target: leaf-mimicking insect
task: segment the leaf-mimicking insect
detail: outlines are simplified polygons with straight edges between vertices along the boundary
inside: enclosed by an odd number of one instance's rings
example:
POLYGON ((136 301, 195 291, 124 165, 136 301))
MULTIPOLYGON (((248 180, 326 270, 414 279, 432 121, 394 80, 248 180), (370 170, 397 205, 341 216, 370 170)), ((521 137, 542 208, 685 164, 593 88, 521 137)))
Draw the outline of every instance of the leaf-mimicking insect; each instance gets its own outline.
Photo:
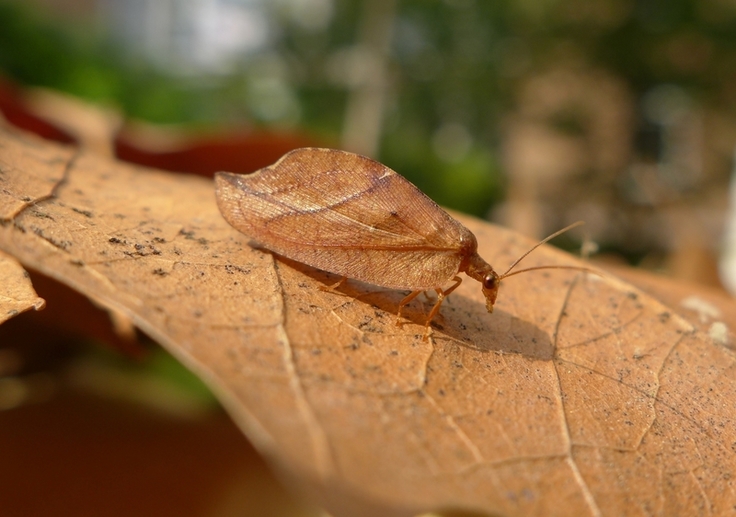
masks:
POLYGON ((289 152, 274 164, 247 175, 220 172, 215 175, 217 203, 227 222, 265 248, 290 259, 339 275, 383 287, 411 291, 399 304, 397 318, 399 325, 402 308, 423 291, 436 290, 438 298, 427 319, 425 337, 429 335, 430 323, 439 310, 444 298, 457 288, 462 281, 457 273, 463 272, 481 283, 488 312, 492 312, 501 280, 507 277, 536 267, 510 273, 517 263, 535 248, 578 223, 557 232, 535 246, 521 257, 502 275, 478 255, 476 237, 410 182, 389 168, 369 158, 344 151, 318 148, 302 148, 289 152))

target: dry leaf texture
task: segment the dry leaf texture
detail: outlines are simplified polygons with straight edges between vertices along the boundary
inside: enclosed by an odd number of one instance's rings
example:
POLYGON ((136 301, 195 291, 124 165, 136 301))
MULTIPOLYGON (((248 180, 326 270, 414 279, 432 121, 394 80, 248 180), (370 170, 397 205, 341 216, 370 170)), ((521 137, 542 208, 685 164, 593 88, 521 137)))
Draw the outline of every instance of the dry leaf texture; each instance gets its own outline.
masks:
POLYGON ((0 277, 2 280, 2 284, 0 288, 0 324, 18 314, 30 309, 41 310, 45 304, 44 300, 37 296, 32 286, 28 275, 19 263, 11 257, 1 252, 0 253, 0 277))
MULTIPOLYGON (((394 313, 404 293, 350 281, 336 293, 317 289, 337 278, 249 247, 247 238, 230 227, 218 214, 211 181, 131 167, 24 137, 2 133, 2 180, 14 186, 10 200, 39 197, 35 180, 25 190, 25 179, 59 177, 53 197, 17 208, 0 206, 13 220, 0 228, 0 249, 128 316, 199 374, 216 390, 236 421, 267 457, 311 488, 320 502, 337 515, 399 515, 435 509, 472 509, 496 515, 727 515, 736 507, 733 474, 736 470, 736 377, 733 352, 654 299, 617 280, 558 270, 525 274, 503 282, 494 314, 487 314, 478 284, 466 281, 444 304, 430 343, 422 342, 424 316, 431 303, 418 298, 406 309, 407 325, 394 327, 394 313)), ((531 244, 527 239, 465 217, 461 220, 477 235, 482 256, 502 269, 531 244)), ((526 265, 576 263, 566 255, 546 246, 527 259, 526 265)))

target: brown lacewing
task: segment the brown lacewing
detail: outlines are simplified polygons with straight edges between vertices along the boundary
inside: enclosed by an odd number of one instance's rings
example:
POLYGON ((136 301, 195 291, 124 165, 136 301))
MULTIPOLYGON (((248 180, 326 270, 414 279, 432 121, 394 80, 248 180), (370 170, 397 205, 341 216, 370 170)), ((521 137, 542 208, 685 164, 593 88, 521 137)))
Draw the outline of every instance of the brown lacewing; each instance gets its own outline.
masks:
POLYGON ((423 291, 436 290, 438 298, 426 321, 425 341, 429 334, 431 322, 439 310, 444 298, 457 288, 463 280, 456 274, 463 272, 481 283, 488 312, 492 312, 501 280, 524 271, 546 268, 587 269, 573 266, 542 266, 511 272, 520 261, 537 247, 563 232, 582 223, 575 223, 547 237, 517 259, 505 273, 499 275, 477 252, 477 241, 474 235, 406 179, 384 165, 366 157, 339 150, 315 148, 302 148, 289 152, 274 164, 247 175, 220 172, 215 175, 217 203, 227 222, 265 248, 290 259, 339 275, 383 287, 411 291, 399 304, 397 318, 399 324, 403 307, 423 291))

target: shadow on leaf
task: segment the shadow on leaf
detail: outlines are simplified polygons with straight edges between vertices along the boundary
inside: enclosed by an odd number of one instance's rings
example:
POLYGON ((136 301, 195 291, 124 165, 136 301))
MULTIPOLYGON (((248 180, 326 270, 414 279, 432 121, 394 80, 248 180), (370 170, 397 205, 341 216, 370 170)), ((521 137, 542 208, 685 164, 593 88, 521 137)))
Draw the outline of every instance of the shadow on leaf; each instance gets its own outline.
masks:
MULTIPOLYGON (((439 313, 432 322, 432 337, 435 342, 450 341, 483 352, 498 352, 520 354, 538 360, 551 360, 554 356, 554 346, 548 334, 533 323, 522 320, 505 311, 497 309, 490 315, 482 303, 456 292, 446 298, 439 313)), ((337 285, 341 277, 280 257, 277 259, 314 280, 327 291, 331 291, 369 305, 390 314, 395 319, 399 303, 409 292, 382 288, 351 279, 337 285)), ((432 294, 420 295, 403 309, 401 318, 402 326, 395 329, 409 333, 408 325, 419 325, 422 336, 427 317, 437 299, 432 294)))

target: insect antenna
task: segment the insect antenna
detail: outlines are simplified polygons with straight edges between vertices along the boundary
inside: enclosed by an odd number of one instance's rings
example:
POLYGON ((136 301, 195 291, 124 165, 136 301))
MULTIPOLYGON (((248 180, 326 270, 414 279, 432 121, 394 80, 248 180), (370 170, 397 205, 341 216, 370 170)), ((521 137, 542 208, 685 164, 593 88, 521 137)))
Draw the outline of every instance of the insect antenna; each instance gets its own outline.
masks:
POLYGON ((506 272, 499 276, 499 280, 518 274, 525 272, 542 269, 570 269, 586 271, 597 274, 601 274, 591 268, 581 266, 551 265, 549 266, 536 266, 512 272, 512 271, 523 259, 540 246, 563 233, 568 231, 573 228, 583 225, 584 221, 577 221, 557 231, 540 241, 514 261, 506 271, 506 272))

